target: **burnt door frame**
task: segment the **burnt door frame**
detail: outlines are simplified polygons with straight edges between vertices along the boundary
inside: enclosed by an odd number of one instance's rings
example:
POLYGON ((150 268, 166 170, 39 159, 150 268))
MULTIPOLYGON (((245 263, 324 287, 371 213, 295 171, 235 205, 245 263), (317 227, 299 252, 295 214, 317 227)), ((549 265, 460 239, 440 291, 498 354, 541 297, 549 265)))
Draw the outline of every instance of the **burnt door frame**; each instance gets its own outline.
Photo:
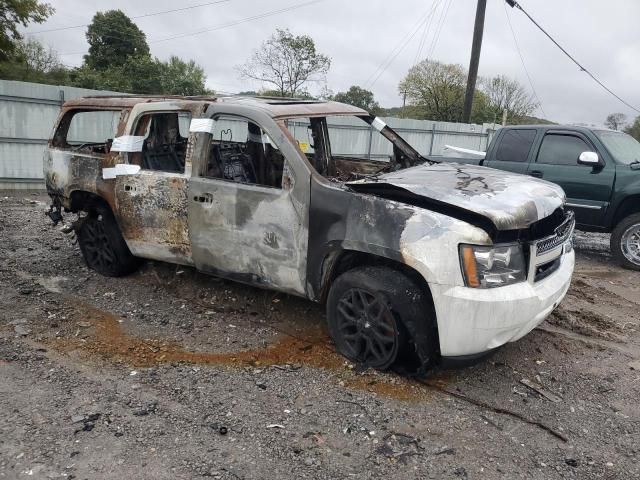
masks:
POLYGON ((301 157, 304 155, 292 141, 283 122, 277 122, 265 112, 239 105, 213 104, 207 110, 207 118, 234 117, 255 123, 268 135, 284 157, 284 168, 281 188, 235 182, 219 178, 208 178, 198 173, 205 171, 212 134, 201 132, 197 134, 193 168, 188 192, 188 218, 193 260, 197 268, 204 272, 246 283, 306 297, 306 287, 310 172, 301 157))
MULTIPOLYGON (((187 218, 187 193, 191 170, 191 148, 187 148, 185 159, 185 169, 182 173, 142 169, 138 173, 116 176, 114 189, 116 209, 115 214, 124 238, 133 255, 145 258, 187 265, 193 265, 187 218)), ((125 130, 125 135, 136 136, 139 122, 144 116, 170 112, 183 112, 190 113, 192 118, 198 115, 204 108, 204 104, 193 104, 187 105, 176 102, 156 102, 136 105, 131 111, 125 130)), ((123 152, 124 161, 130 164, 142 164, 136 151, 123 152)), ((193 140, 189 134, 189 145, 193 140)))

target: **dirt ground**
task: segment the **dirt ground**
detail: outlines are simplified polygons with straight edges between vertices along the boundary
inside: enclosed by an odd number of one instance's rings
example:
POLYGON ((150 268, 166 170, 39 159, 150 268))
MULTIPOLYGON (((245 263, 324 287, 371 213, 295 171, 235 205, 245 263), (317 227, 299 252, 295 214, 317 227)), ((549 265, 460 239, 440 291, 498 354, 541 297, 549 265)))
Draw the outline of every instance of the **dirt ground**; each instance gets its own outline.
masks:
POLYGON ((423 383, 397 375, 358 370, 335 353, 327 336, 322 308, 310 302, 205 276, 190 268, 148 262, 134 275, 122 279, 105 278, 88 270, 71 238, 53 227, 43 214, 48 198, 42 194, 0 192, 0 478, 135 479, 294 479, 442 478, 447 479, 623 479, 640 478, 640 272, 626 271, 612 264, 605 235, 577 235, 577 269, 569 295, 550 319, 519 342, 510 344, 476 366, 456 371, 436 371, 423 383))

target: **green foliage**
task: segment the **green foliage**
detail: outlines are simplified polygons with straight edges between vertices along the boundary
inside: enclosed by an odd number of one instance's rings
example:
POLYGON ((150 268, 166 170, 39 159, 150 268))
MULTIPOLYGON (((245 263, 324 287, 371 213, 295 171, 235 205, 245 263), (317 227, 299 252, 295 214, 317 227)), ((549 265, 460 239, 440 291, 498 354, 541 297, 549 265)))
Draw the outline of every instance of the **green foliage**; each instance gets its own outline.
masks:
POLYGON ((640 116, 637 116, 632 124, 628 125, 624 130, 624 132, 632 136, 637 140, 640 141, 640 116))
POLYGON ((204 70, 193 61, 186 62, 175 56, 164 62, 150 55, 144 33, 119 10, 96 14, 86 34, 91 47, 83 65, 78 68, 68 69, 63 66, 54 52, 35 40, 17 42, 13 57, 10 61, 0 62, 0 78, 5 79, 73 86, 92 89, 118 91, 126 93, 172 95, 204 95, 213 94, 205 87, 206 77, 204 70))
POLYGON ((346 103, 358 107, 367 111, 373 115, 377 115, 380 109, 379 105, 374 98, 374 94, 370 91, 355 85, 350 87, 347 92, 339 92, 332 97, 332 100, 339 102, 346 103))
POLYGON ((406 95, 409 105, 418 107, 420 118, 441 121, 457 122, 461 119, 465 92, 466 76, 464 68, 460 65, 443 63, 431 60, 424 60, 411 68, 399 86, 400 95, 406 95))
POLYGON ((3 0, 0 4, 0 62, 6 62, 14 59, 18 42, 23 38, 18 30, 19 25, 26 26, 30 22, 40 23, 44 22, 55 10, 47 3, 40 3, 36 0, 3 0))
POLYGON ((330 67, 331 62, 330 58, 317 52, 313 39, 307 35, 294 36, 290 31, 278 29, 253 55, 247 63, 238 67, 241 77, 263 82, 274 86, 280 97, 297 97, 304 93, 308 93, 303 89, 304 85, 310 82, 323 80, 330 67))
MULTIPOLYGON (((406 95, 408 104, 402 115, 407 117, 440 121, 459 122, 462 116, 467 77, 467 71, 459 64, 446 64, 436 61, 424 60, 411 68, 398 87, 401 95, 406 95)), ((471 119, 471 123, 502 122, 503 111, 507 111, 510 123, 518 123, 524 120, 537 108, 537 104, 522 86, 517 81, 504 76, 498 76, 493 78, 480 80, 480 88, 475 90, 471 119)))
POLYGON ((501 122, 505 109, 507 113, 507 118, 510 124, 519 124, 523 118, 533 113, 538 106, 538 104, 534 99, 518 81, 507 77, 502 74, 492 78, 485 78, 480 80, 481 89, 487 98, 487 107, 486 111, 488 118, 493 118, 495 122, 501 122))
POLYGON ((31 39, 27 41, 17 41, 15 48, 13 58, 8 61, 0 62, 0 78, 11 80, 23 81, 39 83, 53 83, 64 84, 69 81, 68 71, 60 62, 56 53, 52 50, 48 49, 36 40, 31 39))
POLYGON ((145 34, 122 12, 118 10, 97 13, 87 31, 86 36, 90 46, 89 52, 84 58, 84 65, 72 73, 73 82, 78 87, 119 91, 127 93, 177 95, 204 95, 213 93, 205 87, 206 77, 204 70, 192 60, 186 62, 175 56, 164 62, 151 56, 145 34))
POLYGON ((214 93, 205 87, 206 77, 202 68, 196 65, 193 61, 185 62, 176 57, 171 57, 168 62, 163 62, 157 59, 153 59, 149 56, 130 56, 123 65, 111 67, 103 71, 96 71, 85 65, 71 73, 74 86, 93 89, 119 91, 126 93, 175 95, 206 95, 214 93))
POLYGON ((206 75, 203 68, 199 66, 192 60, 185 62, 176 56, 171 56, 168 62, 161 64, 161 80, 163 93, 173 95, 202 95, 210 93, 205 87, 206 75))
POLYGON ((84 56, 85 65, 93 70, 102 71, 115 67, 123 66, 129 57, 141 58, 149 55, 149 49, 144 32, 139 29, 135 23, 120 10, 112 10, 96 13, 86 32, 86 37, 89 44, 89 53, 84 56))
POLYGON ((129 56, 122 65, 116 65, 102 71, 97 71, 91 68, 86 64, 72 72, 71 75, 74 86, 93 89, 117 91, 127 93, 150 94, 159 94, 164 93, 161 80, 161 63, 148 56, 129 56))

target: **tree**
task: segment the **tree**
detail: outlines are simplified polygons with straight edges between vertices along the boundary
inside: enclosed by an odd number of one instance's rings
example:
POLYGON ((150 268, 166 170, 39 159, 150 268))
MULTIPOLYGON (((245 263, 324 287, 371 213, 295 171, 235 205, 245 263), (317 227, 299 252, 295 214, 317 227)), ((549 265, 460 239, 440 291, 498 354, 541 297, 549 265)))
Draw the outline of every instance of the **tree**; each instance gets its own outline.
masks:
POLYGON ((623 113, 612 113, 607 116, 604 124, 608 128, 615 130, 621 130, 627 122, 627 116, 623 113))
POLYGON ((199 66, 192 60, 186 62, 175 56, 171 56, 168 62, 162 64, 161 73, 161 79, 164 94, 177 95, 205 95, 211 93, 205 86, 206 76, 203 68, 199 66))
MULTIPOLYGON (((460 65, 443 63, 431 60, 424 60, 411 68, 399 86, 399 91, 402 96, 406 95, 409 105, 404 110, 405 116, 441 121, 457 122, 461 119, 468 72, 460 65)), ((475 90, 471 120, 474 124, 490 121, 501 121, 503 113, 506 110, 512 123, 521 123, 537 108, 537 104, 522 85, 515 80, 502 75, 489 79, 481 79, 480 88, 475 90)))
POLYGON ((18 42, 16 49, 16 59, 24 64, 30 69, 38 72, 47 73, 57 69, 64 68, 57 54, 53 49, 45 47, 42 43, 34 39, 28 39, 30 40, 18 42))
POLYGON ((22 36, 18 30, 19 25, 26 26, 30 22, 40 23, 44 22, 55 10, 47 3, 40 3, 36 0, 5 0, 0 3, 0 61, 7 61, 13 58, 17 46, 17 42, 21 40, 22 36))
POLYGON ((338 102, 346 103, 358 107, 367 111, 374 115, 376 115, 380 108, 379 104, 374 100, 374 94, 370 91, 355 85, 350 87, 347 92, 340 92, 334 95, 332 99, 338 102))
POLYGON ((85 64, 71 74, 74 86, 85 88, 116 91, 126 93, 149 94, 164 94, 162 79, 162 63, 148 55, 128 56, 122 65, 115 65, 103 70, 96 70, 85 64))
POLYGON ((193 61, 185 62, 177 57, 171 57, 168 62, 163 62, 150 56, 130 56, 124 64, 119 66, 114 66, 102 71, 96 71, 85 65, 71 73, 74 86, 85 88, 116 91, 127 93, 162 95, 182 95, 186 96, 207 95, 214 94, 205 86, 206 78, 205 71, 193 61))
POLYGON ((624 132, 632 136, 637 140, 640 141, 640 116, 636 117, 633 123, 628 126, 624 129, 624 132))
POLYGON ((84 58, 84 65, 70 74, 74 85, 79 87, 118 91, 128 93, 168 95, 204 95, 213 93, 205 88, 206 76, 204 70, 192 60, 185 61, 173 55, 166 63, 151 56, 145 35, 129 17, 119 10, 96 13, 85 34, 90 45, 89 52, 84 58))
POLYGON ((129 57, 149 57, 150 53, 145 34, 139 29, 135 23, 120 10, 111 10, 109 11, 96 13, 86 32, 86 37, 89 44, 89 53, 84 56, 84 62, 91 70, 102 71, 112 67, 124 65, 129 57))
POLYGON ((317 52, 313 39, 307 35, 295 36, 288 30, 277 29, 275 33, 266 41, 262 45, 244 65, 238 67, 241 77, 256 80, 273 85, 281 97, 295 96, 301 92, 306 83, 323 80, 330 67, 331 62, 330 58, 317 52))
POLYGON ((51 49, 46 47, 35 39, 31 39, 27 41, 21 40, 16 43, 13 57, 10 61, 0 62, 0 78, 12 80, 41 83, 54 83, 63 84, 68 81, 68 71, 60 61, 56 52, 51 49))
POLYGON ((503 75, 498 75, 497 77, 481 79, 480 85, 481 91, 487 96, 487 112, 489 116, 501 121, 504 112, 506 111, 509 119, 512 123, 516 123, 523 118, 533 113, 538 106, 532 95, 515 79, 511 79, 503 75))
POLYGON ((431 60, 424 60, 411 68, 406 76, 399 85, 399 91, 401 95, 405 95, 410 106, 419 107, 420 116, 431 120, 456 122, 460 120, 462 113, 466 81, 466 71, 461 65, 453 64, 446 64, 431 60))

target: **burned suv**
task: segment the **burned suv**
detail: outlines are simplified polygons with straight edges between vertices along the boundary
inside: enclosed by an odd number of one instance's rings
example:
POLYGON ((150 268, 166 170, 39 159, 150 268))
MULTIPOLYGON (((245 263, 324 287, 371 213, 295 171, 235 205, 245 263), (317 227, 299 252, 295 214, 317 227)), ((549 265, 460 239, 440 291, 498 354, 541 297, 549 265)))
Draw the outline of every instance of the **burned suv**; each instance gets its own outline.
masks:
POLYGON ((481 167, 429 162, 380 119, 360 109, 339 103, 266 98, 166 98, 125 96, 85 98, 64 104, 44 161, 46 185, 53 202, 49 214, 56 223, 65 211, 79 214, 66 228, 74 228, 87 266, 109 277, 132 273, 143 258, 188 265, 206 273, 307 298, 326 305, 329 330, 338 350, 352 361, 382 370, 401 360, 423 370, 438 360, 470 360, 527 334, 557 306, 567 292, 574 266, 572 214, 564 210, 565 197, 561 188, 541 180, 481 167))

